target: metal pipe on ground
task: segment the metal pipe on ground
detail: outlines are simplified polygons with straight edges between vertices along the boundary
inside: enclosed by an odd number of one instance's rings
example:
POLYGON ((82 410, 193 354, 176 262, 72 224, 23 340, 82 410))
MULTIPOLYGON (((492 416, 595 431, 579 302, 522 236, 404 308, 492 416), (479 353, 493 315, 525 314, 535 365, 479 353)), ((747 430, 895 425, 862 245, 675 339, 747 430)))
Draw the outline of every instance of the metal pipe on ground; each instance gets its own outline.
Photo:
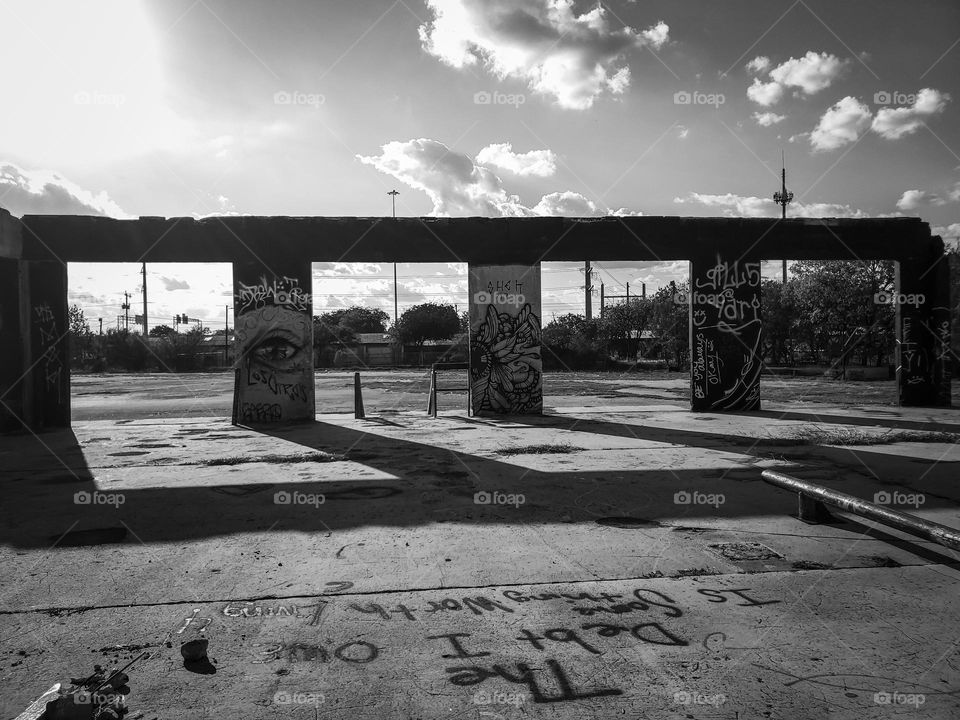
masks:
POLYGON ((772 470, 763 470, 762 477, 765 481, 784 489, 797 492, 800 503, 799 519, 809 522, 819 522, 822 518, 825 510, 824 505, 834 506, 841 510, 887 525, 955 550, 960 550, 960 530, 955 529, 880 505, 772 470))

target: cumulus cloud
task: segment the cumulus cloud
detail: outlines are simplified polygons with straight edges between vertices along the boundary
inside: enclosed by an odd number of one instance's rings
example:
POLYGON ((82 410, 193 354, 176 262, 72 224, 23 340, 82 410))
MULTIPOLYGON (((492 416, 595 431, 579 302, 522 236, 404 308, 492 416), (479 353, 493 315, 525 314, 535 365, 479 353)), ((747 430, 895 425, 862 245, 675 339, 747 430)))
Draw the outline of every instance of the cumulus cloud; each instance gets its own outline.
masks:
POLYGON ((781 98, 783 94, 783 88, 778 82, 772 82, 764 83, 758 78, 754 78, 753 83, 747 88, 747 95, 750 100, 762 106, 767 107, 776 104, 781 98))
POLYGON ((939 235, 946 241, 950 241, 955 243, 960 240, 960 221, 946 226, 936 226, 932 227, 931 232, 935 235, 939 235))
POLYGON ((476 163, 483 165, 490 165, 507 170, 521 176, 550 177, 556 172, 556 155, 550 150, 535 150, 524 153, 514 153, 511 143, 495 143, 487 146, 480 151, 476 157, 476 163))
POLYGON ((641 32, 627 26, 616 30, 611 25, 608 11, 600 5, 583 14, 575 14, 573 0, 426 0, 434 19, 418 28, 423 49, 451 67, 459 69, 482 64, 498 78, 513 78, 525 81, 533 92, 553 97, 562 108, 588 109, 602 93, 620 94, 629 86, 630 74, 625 59, 631 50, 641 47, 661 48, 669 39, 669 28, 663 21, 641 32))
MULTIPOLYGON (((763 82, 756 77, 747 91, 748 98, 765 107, 778 103, 787 88, 796 88, 798 93, 809 96, 828 88, 841 74, 849 64, 849 60, 843 60, 832 54, 809 51, 799 59, 793 57, 768 71, 769 82, 763 82)), ((768 58, 761 56, 747 63, 747 69, 759 74, 771 64, 768 58)))
POLYGON ((829 108, 821 117, 817 126, 810 135, 810 141, 815 150, 832 150, 857 140, 860 136, 870 125, 872 114, 868 107, 852 96, 846 96, 829 108))
POLYGON ((625 209, 613 211, 572 191, 545 194, 533 208, 523 204, 517 195, 509 193, 504 187, 501 179, 491 170, 478 164, 467 155, 454 151, 439 141, 422 138, 408 141, 394 141, 383 145, 381 154, 372 156, 356 156, 361 162, 395 178, 409 187, 425 192, 433 203, 432 216, 525 216, 548 215, 589 216, 614 214, 625 215, 633 213, 625 209))
POLYGON ((905 211, 912 211, 924 206, 942 206, 949 203, 960 202, 960 181, 951 188, 942 194, 917 189, 913 189, 905 191, 897 202, 898 209, 905 211))
POLYGON ((786 115, 780 115, 773 112, 753 112, 753 117, 758 124, 764 127, 768 127, 781 122, 786 119, 786 115))
POLYGON ((26 170, 10 162, 0 162, 0 206, 18 216, 29 214, 68 214, 106 216, 120 218, 130 217, 103 191, 95 194, 81 187, 58 173, 39 170, 26 170))
POLYGON ((763 56, 758 56, 746 64, 746 69, 750 72, 756 74, 761 74, 769 69, 771 64, 769 57, 763 56))
POLYGON ((160 278, 165 290, 169 291, 182 290, 190 290, 190 285, 186 281, 174 278, 162 276, 160 278))
POLYGON ((577 217, 605 215, 609 213, 579 193, 571 191, 549 193, 543 196, 539 203, 532 209, 535 215, 577 217))
MULTIPOLYGON (((718 210, 726 217, 778 217, 782 210, 772 199, 737 195, 732 193, 722 194, 706 194, 691 192, 685 196, 674 198, 674 203, 700 205, 704 207, 718 210)), ((871 216, 846 204, 832 203, 808 203, 796 202, 789 205, 789 215, 793 217, 815 218, 826 217, 849 218, 863 218, 871 216)))
POLYGON ((924 123, 926 119, 942 112, 950 98, 948 94, 929 88, 924 88, 919 91, 912 106, 907 107, 883 108, 878 111, 872 125, 872 129, 884 138, 893 140, 916 132, 924 123))

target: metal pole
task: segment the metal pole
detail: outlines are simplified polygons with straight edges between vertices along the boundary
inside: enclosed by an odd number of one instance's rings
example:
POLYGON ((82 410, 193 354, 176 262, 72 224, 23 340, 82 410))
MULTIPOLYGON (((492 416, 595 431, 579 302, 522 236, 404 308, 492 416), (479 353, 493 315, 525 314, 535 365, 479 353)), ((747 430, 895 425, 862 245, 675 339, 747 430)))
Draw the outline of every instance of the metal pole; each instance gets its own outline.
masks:
POLYGON ((605 293, 604 283, 601 283, 600 290, 600 301, 601 305, 600 310, 600 318, 602 319, 604 315, 605 293))
MULTIPOLYGON (((812 483, 807 482, 773 470, 764 470, 761 477, 769 483, 785 489, 797 492, 803 503, 803 498, 810 498, 817 502, 835 506, 844 511, 878 522, 888 525, 955 550, 960 550, 960 530, 929 521, 879 505, 812 483)), ((809 503, 805 510, 811 510, 809 503)))
MULTIPOLYGON (((398 321, 398 293, 397 270, 397 263, 393 262, 394 280, 394 328, 396 329, 398 321)), ((396 219, 395 204, 395 199, 399 192, 394 189, 387 193, 391 196, 392 206, 392 217, 396 219)))
POLYGON ((228 316, 229 312, 229 305, 225 305, 225 320, 224 343, 224 361, 225 367, 229 362, 229 344, 228 340, 229 324, 229 320, 228 316))
POLYGON ((145 261, 142 264, 142 274, 143 278, 142 289, 143 315, 143 332, 145 338, 148 334, 147 293, 147 278, 145 261))
POLYGON ((630 298, 629 289, 630 289, 629 282, 627 282, 626 285, 626 297, 625 295, 626 300, 626 304, 629 305, 630 298))

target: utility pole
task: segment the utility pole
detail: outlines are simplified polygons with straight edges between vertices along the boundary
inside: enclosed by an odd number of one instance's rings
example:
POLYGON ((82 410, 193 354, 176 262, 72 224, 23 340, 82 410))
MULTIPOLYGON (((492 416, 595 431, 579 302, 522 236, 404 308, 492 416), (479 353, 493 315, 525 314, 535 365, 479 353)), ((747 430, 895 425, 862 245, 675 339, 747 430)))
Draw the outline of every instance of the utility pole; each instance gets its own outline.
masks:
POLYGON ((142 275, 143 279, 142 286, 143 320, 143 333, 144 337, 148 337, 148 326, 147 303, 147 278, 145 261, 142 264, 142 275))
POLYGON ((605 298, 605 287, 603 282, 601 282, 600 289, 600 301, 601 305, 600 310, 600 317, 602 320, 604 316, 605 298))
MULTIPOLYGON (((396 329, 398 322, 398 293, 397 270, 397 263, 393 262, 394 280, 394 328, 396 329)), ((395 207, 395 199, 399 192, 394 189, 386 193, 391 196, 392 204, 392 216, 394 220, 396 218, 395 207)))
POLYGON ((99 335, 102 336, 103 334, 103 319, 102 317, 98 319, 99 321, 99 335))
POLYGON ((130 305, 129 300, 130 294, 124 290, 124 302, 121 307, 124 311, 124 330, 128 332, 129 326, 129 313, 130 305))
POLYGON ((585 315, 587 320, 592 320, 592 278, 591 261, 585 261, 584 272, 585 282, 584 280, 585 315))
POLYGON ((228 339, 229 327, 229 305, 225 305, 225 320, 224 343, 224 361, 225 367, 229 362, 229 343, 228 339))
MULTIPOLYGON (((781 151, 782 159, 782 172, 781 181, 782 179, 781 191, 775 192, 773 196, 774 201, 781 206, 782 214, 782 219, 786 219, 786 206, 794 199, 794 193, 787 190, 785 182, 785 160, 783 150, 781 151)), ((787 260, 783 258, 782 265, 782 281, 785 285, 787 281, 787 260)))

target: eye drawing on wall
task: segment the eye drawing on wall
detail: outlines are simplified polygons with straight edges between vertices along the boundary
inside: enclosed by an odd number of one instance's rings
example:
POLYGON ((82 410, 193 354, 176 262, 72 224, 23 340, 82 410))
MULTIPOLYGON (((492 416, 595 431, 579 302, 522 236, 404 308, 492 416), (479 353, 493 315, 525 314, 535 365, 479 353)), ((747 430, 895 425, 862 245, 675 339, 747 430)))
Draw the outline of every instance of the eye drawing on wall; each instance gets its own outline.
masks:
POLYGON ((302 313, 278 307, 265 307, 243 315, 238 332, 241 347, 246 349, 243 362, 249 366, 262 368, 280 372, 289 372, 302 370, 309 358, 308 348, 303 347, 304 330, 306 319, 302 313))
POLYGON ((471 351, 471 368, 474 409, 501 412, 522 412, 540 407, 542 403, 541 375, 542 361, 540 353, 541 335, 540 322, 528 303, 515 315, 498 311, 491 303, 486 309, 484 318, 473 335, 471 351))

